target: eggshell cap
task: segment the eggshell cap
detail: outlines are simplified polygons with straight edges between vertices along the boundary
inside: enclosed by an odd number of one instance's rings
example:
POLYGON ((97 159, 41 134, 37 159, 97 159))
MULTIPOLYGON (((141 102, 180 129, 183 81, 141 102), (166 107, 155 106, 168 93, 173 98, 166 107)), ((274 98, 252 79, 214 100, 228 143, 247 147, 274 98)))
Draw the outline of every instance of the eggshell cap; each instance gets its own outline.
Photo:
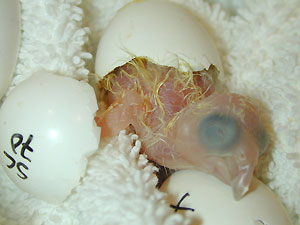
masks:
POLYGON ((192 69, 194 71, 200 71, 208 68, 211 64, 215 65, 221 74, 223 74, 223 70, 218 52, 212 40, 197 18, 190 12, 178 5, 166 1, 152 0, 147 1, 138 1, 127 5, 119 11, 105 31, 99 43, 97 52, 95 70, 96 74, 102 78, 117 67, 126 63, 136 57, 144 57, 157 64, 175 67, 185 71, 192 69))
POLYGON ((18 0, 0 0, 0 98, 2 98, 10 84, 14 71, 16 65, 20 39, 20 5, 18 0))
POLYGON ((71 192, 74 187, 79 184, 81 178, 85 173, 87 162, 87 157, 98 149, 100 138, 100 128, 96 126, 94 119, 94 115, 98 108, 95 94, 92 87, 88 84, 71 78, 59 76, 43 72, 40 72, 19 84, 7 97, 0 109, 0 162, 4 170, 15 184, 21 189, 31 194, 36 197, 51 203, 58 203, 63 201, 71 192))
POLYGON ((245 197, 238 201, 234 200, 230 186, 226 185, 213 176, 204 173, 200 171, 187 170, 177 172, 165 181, 161 189, 168 194, 168 202, 171 204, 176 206, 180 199, 187 193, 190 194, 181 202, 180 206, 183 207, 193 208, 195 211, 185 210, 179 210, 176 212, 187 213, 192 217, 192 225, 200 224, 203 225, 216 225, 220 224, 225 225, 292 225, 292 224, 284 208, 273 192, 265 185, 256 178, 253 179, 250 191, 245 197))

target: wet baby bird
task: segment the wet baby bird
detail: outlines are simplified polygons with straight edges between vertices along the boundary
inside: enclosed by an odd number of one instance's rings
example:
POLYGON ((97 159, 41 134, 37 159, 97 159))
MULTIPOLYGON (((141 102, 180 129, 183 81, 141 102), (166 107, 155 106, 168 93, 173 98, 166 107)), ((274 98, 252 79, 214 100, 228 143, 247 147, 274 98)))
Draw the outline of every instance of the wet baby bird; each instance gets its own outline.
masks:
POLYGON ((99 111, 95 118, 97 125, 102 128, 102 138, 116 136, 120 131, 130 127, 139 136, 142 143, 142 151, 152 160, 162 166, 173 169, 198 169, 213 175, 225 183, 232 186, 235 199, 241 199, 248 190, 252 179, 253 173, 259 157, 266 149, 268 142, 268 137, 257 110, 248 98, 240 95, 217 91, 215 87, 214 78, 217 72, 213 65, 206 69, 196 72, 189 71, 182 72, 173 67, 157 65, 144 58, 136 58, 117 68, 101 80, 101 87, 108 105, 106 111, 99 111))

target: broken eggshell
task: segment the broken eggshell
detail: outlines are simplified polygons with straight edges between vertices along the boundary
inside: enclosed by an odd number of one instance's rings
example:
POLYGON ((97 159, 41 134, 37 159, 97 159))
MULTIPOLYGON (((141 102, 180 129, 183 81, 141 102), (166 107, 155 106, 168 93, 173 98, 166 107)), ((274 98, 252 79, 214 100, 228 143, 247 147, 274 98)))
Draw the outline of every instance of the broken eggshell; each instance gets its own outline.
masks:
POLYGON ((217 225, 215 224, 229 225, 292 225, 291 221, 285 209, 275 194, 264 184, 256 178, 253 178, 250 190, 248 194, 244 198, 237 202, 232 196, 230 187, 226 185, 214 177, 200 171, 192 170, 184 170, 175 173, 166 180, 161 187, 161 191, 166 192, 168 196, 167 201, 175 211, 189 216, 192 220, 191 225, 217 225))
POLYGON ((263 153, 268 143, 265 130, 262 125, 256 108, 242 96, 236 97, 232 94, 218 93, 218 83, 215 75, 223 77, 223 71, 218 52, 212 40, 201 24, 197 17, 180 5, 165 1, 150 0, 146 1, 136 1, 127 5, 119 11, 104 32, 98 46, 95 71, 98 79, 102 79, 99 83, 99 103, 105 98, 109 106, 104 113, 100 111, 96 116, 97 123, 102 129, 103 138, 114 135, 131 124, 143 142, 142 152, 147 154, 148 158, 163 166, 173 169, 197 168, 209 173, 214 174, 226 183, 232 185, 234 195, 237 200, 243 197, 248 190, 259 155, 263 153), (152 64, 159 68, 165 67, 170 69, 167 73, 155 72, 155 69, 150 69, 152 64), (170 67, 174 67, 179 73, 178 78, 172 73, 170 67), (219 111, 224 108, 224 112, 231 112, 232 117, 219 111), (195 110, 192 124, 188 122, 195 110), (188 144, 194 143, 196 147, 187 148, 188 144), (211 107, 215 106, 215 111, 208 112, 211 107), (208 118, 199 128, 200 119, 204 121, 208 118), (193 110, 188 110, 189 105, 194 105, 193 110), (198 78, 203 79, 198 82, 194 82, 198 78), (199 151, 201 144, 203 152, 199 151), (243 121, 246 114, 247 120, 243 121), (221 141, 216 145, 217 140, 221 141))
POLYGON ((103 34, 99 43, 96 57, 95 70, 99 80, 116 68, 123 65, 137 57, 143 57, 156 64, 178 68, 182 71, 200 71, 204 69, 208 69, 210 65, 214 65, 219 72, 219 76, 223 76, 223 70, 219 54, 211 38, 197 17, 179 5, 165 1, 153 0, 147 1, 137 1, 129 4, 119 10, 103 34))
POLYGON ((20 4, 18 0, 0 0, 0 31, 1 29, 0 36, 0 99, 2 98, 10 84, 15 68, 17 61, 18 49, 19 51, 20 35, 21 31, 20 26, 20 4))
POLYGON ((36 197, 51 203, 58 203, 63 201, 71 192, 74 187, 79 184, 80 178, 84 175, 88 157, 98 149, 101 128, 97 127, 94 121, 94 115, 98 108, 95 94, 92 87, 88 84, 74 79, 51 74, 44 72, 40 72, 19 84, 8 96, 0 109, 0 148, 1 150, 0 161, 3 168, 11 180, 21 189, 31 194, 36 197))

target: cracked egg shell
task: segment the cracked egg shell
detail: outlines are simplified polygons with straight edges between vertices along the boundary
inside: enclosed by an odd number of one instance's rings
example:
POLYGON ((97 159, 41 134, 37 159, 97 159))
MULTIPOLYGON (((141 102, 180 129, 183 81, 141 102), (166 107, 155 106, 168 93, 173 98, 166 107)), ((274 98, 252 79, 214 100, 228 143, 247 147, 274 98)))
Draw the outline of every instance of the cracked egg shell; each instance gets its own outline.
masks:
POLYGON ((182 170, 171 175, 163 184, 160 190, 168 194, 167 202, 176 207, 180 199, 183 199, 179 206, 188 208, 191 210, 183 210, 179 208, 176 212, 188 215, 193 219, 191 225, 217 225, 215 224, 229 225, 292 225, 291 221, 285 209, 275 194, 264 184, 256 178, 253 178, 249 193, 239 201, 235 200, 232 195, 231 187, 223 183, 215 177, 200 171, 192 170, 182 170))
POLYGON ((97 79, 101 79, 116 68, 123 65, 136 57, 143 57, 157 64, 178 68, 182 71, 200 71, 204 69, 208 69, 210 65, 214 65, 218 69, 220 77, 224 74, 219 54, 211 38, 197 17, 191 12, 176 4, 165 1, 153 0, 147 1, 136 1, 127 5, 119 10, 104 32, 99 42, 96 58, 95 67, 95 71, 98 76, 97 79))
POLYGON ((96 126, 94 119, 94 115, 98 108, 96 98, 93 89, 89 84, 70 78, 47 73, 41 72, 20 83, 16 88, 11 91, 0 109, 0 148, 2 151, 0 157, 0 162, 3 168, 9 177, 20 189, 31 194, 36 197, 51 203, 58 203, 63 201, 71 192, 74 187, 79 184, 80 179, 85 173, 87 162, 87 158, 98 149, 100 138, 100 128, 96 126))
POLYGON ((0 31, 1 29, 0 36, 0 99, 2 98, 10 84, 15 68, 17 61, 17 57, 19 48, 20 36, 20 4, 18 0, 0 0, 0 31))

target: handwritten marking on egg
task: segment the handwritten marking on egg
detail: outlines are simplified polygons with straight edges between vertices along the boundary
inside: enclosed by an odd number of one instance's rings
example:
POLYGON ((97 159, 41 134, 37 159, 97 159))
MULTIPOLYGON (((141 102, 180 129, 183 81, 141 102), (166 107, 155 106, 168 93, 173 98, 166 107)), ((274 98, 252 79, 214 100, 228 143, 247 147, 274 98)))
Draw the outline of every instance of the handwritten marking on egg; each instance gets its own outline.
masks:
POLYGON ((281 203, 270 189, 256 178, 252 180, 251 188, 249 193, 244 198, 239 201, 235 201, 231 193, 230 187, 221 182, 213 176, 194 170, 184 170, 175 173, 168 178, 163 184, 161 188, 162 191, 168 194, 167 200, 170 205, 177 206, 178 202, 181 201, 180 206, 176 212, 191 216, 192 218, 192 225, 217 225, 215 224, 230 225, 292 225, 287 213, 281 203), (184 200, 181 199, 185 196, 184 200))
MULTIPOLYGON (((10 141, 11 143, 11 148, 14 154, 18 154, 16 150, 17 148, 18 147, 22 145, 22 147, 20 153, 21 157, 29 162, 31 162, 31 159, 24 155, 26 150, 31 152, 35 151, 30 147, 30 144, 33 138, 33 135, 30 134, 27 140, 28 141, 23 142, 23 136, 20 134, 16 134, 18 133, 14 134, 13 134, 10 141), (15 144, 15 139, 17 139, 17 141, 15 144)), ((5 151, 4 150, 4 154, 11 162, 8 166, 7 164, 7 168, 11 169, 15 167, 15 165, 18 171, 17 175, 20 179, 24 179, 24 180, 28 178, 25 171, 23 170, 27 170, 29 169, 24 162, 16 162, 16 161, 13 156, 8 153, 5 151)))
POLYGON ((23 190, 43 200, 53 203, 58 203, 64 200, 75 186, 79 184, 80 178, 84 175, 88 157, 98 148, 100 137, 100 128, 96 126, 94 119, 94 115, 98 108, 95 94, 91 86, 87 84, 73 79, 43 72, 33 75, 33 76, 16 87, 8 96, 0 109, 0 162, 5 171, 13 182, 23 190))
POLYGON ((191 195, 189 193, 185 193, 187 194, 184 194, 178 202, 177 205, 173 205, 171 204, 170 206, 172 209, 173 207, 176 213, 178 210, 186 210, 195 211, 195 209, 187 207, 182 207, 181 204, 184 199, 189 196, 191 195))
POLYGON ((9 86, 14 70, 17 60, 17 56, 19 48, 20 36, 20 5, 18 0, 0 0, 0 31, 1 29, 0 36, 0 100, 6 91, 9 86))

